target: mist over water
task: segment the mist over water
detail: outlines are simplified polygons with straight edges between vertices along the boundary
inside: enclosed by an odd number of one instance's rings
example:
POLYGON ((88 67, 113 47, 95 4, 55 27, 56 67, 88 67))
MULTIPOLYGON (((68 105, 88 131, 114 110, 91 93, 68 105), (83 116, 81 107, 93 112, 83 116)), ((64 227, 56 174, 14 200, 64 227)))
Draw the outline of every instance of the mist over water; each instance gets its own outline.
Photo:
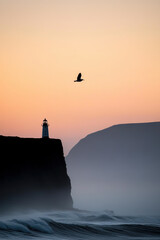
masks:
POLYGON ((151 216, 160 215, 160 211, 159 202, 160 197, 158 191, 156 194, 153 189, 153 194, 146 192, 142 190, 138 190, 134 188, 130 189, 123 189, 122 185, 120 184, 116 186, 111 185, 115 188, 114 189, 108 188, 104 185, 101 185, 100 189, 97 191, 98 186, 89 184, 86 184, 84 190, 83 185, 76 184, 80 192, 75 189, 72 190, 72 195, 74 199, 74 207, 78 208, 83 209, 94 211, 112 210, 117 214, 122 215, 130 215, 135 216, 144 215, 151 216), (95 186, 97 188, 94 190, 95 186), (80 197, 80 193, 82 194, 80 197), (106 190, 106 192, 103 191, 106 190))

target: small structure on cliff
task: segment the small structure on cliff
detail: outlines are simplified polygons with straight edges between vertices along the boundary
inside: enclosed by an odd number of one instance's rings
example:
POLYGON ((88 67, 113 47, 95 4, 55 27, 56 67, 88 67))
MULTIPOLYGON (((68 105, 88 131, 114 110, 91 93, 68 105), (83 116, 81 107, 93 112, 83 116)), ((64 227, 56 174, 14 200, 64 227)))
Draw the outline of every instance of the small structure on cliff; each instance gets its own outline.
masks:
POLYGON ((49 125, 47 119, 46 121, 46 117, 43 121, 42 128, 42 138, 49 138, 49 132, 48 127, 49 125))

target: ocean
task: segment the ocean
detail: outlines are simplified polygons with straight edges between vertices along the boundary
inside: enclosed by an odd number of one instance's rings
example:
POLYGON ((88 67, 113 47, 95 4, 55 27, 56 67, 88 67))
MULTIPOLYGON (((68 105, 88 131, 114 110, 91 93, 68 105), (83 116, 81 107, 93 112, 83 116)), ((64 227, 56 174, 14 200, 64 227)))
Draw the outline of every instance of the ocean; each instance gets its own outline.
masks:
POLYGON ((0 239, 23 240, 37 239, 38 240, 60 240, 58 239, 67 240, 99 240, 103 239, 114 240, 119 239, 138 240, 142 240, 146 239, 150 240, 155 239, 160 239, 160 217, 142 217, 120 216, 116 216, 113 212, 107 211, 98 212, 84 211, 75 210, 73 211, 61 211, 41 212, 37 212, 20 215, 16 216, 16 214, 11 216, 0 217, 0 239))

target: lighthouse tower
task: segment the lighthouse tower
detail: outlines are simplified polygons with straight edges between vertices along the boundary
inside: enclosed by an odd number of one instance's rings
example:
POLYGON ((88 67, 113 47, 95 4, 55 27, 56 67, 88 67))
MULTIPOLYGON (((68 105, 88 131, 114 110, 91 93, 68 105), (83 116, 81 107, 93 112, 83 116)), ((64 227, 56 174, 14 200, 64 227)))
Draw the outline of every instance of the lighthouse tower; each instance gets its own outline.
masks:
POLYGON ((42 138, 49 138, 49 132, 48 127, 49 125, 46 119, 46 117, 43 121, 42 128, 42 138))

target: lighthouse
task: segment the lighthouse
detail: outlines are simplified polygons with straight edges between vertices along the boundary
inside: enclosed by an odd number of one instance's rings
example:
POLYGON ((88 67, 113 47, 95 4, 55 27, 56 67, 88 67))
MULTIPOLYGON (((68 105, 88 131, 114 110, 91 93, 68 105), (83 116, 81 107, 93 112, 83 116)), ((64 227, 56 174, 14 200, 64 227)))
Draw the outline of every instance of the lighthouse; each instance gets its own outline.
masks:
POLYGON ((47 119, 46 121, 46 117, 43 121, 42 128, 42 138, 49 138, 49 132, 48 127, 49 125, 47 119))

